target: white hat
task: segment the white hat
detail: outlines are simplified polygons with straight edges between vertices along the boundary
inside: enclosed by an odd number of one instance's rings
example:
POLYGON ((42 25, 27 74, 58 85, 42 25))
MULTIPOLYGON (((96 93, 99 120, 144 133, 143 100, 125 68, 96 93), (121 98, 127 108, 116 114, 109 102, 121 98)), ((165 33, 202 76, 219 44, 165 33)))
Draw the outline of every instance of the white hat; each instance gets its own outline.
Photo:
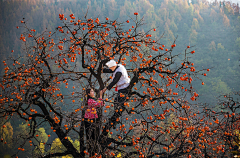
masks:
POLYGON ((106 63, 106 64, 109 68, 114 66, 118 66, 117 65, 116 61, 112 60, 111 60, 106 63))

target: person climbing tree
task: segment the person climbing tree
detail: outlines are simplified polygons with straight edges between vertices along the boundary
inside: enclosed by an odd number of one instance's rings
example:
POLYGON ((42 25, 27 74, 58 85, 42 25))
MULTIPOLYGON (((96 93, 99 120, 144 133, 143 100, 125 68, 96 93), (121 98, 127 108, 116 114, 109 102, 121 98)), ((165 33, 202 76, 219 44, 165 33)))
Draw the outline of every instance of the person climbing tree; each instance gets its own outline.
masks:
POLYGON ((113 73, 112 76, 112 81, 107 87, 103 89, 103 94, 106 90, 110 90, 115 84, 116 86, 116 91, 118 91, 118 93, 114 100, 114 105, 115 110, 120 110, 118 109, 123 108, 123 105, 126 100, 126 98, 129 92, 129 88, 128 88, 130 83, 130 79, 128 76, 127 70, 126 69, 123 65, 115 63, 117 62, 113 60, 111 60, 105 64, 109 67, 108 68, 104 68, 103 71, 103 73, 113 73))

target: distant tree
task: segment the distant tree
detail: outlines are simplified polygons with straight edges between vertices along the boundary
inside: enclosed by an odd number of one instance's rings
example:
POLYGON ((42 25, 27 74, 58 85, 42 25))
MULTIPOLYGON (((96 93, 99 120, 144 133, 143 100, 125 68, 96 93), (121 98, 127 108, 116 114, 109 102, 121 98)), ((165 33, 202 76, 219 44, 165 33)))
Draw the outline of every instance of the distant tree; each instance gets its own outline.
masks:
POLYGON ((177 25, 173 22, 175 21, 171 21, 170 26, 171 30, 173 30, 173 32, 177 32, 178 30, 177 25))
POLYGON ((32 143, 36 144, 43 143, 45 143, 43 144, 47 143, 48 139, 48 137, 47 133, 46 133, 44 128, 40 127, 42 128, 37 129, 36 134, 37 135, 39 136, 37 138, 36 136, 36 141, 32 143))
MULTIPOLYGON (((3 157, 7 155, 8 155, 12 154, 12 150, 11 150, 13 146, 12 139, 13 141, 13 128, 10 122, 6 122, 5 126, 0 127, 0 134, 1 138, 0 139, 1 139, 0 148, 0 156, 3 157)), ((1 122, 5 122, 5 120, 1 119, 1 122)))
POLYGON ((189 11, 191 14, 192 9, 191 11, 191 7, 189 10, 189 5, 188 0, 183 0, 183 2, 181 10, 183 10, 183 12, 189 11))
POLYGON ((226 15, 224 13, 223 19, 223 23, 225 27, 230 27, 230 21, 226 15))
POLYGON ((191 29, 192 29, 196 30, 200 28, 199 25, 198 20, 195 18, 193 18, 191 29))
POLYGON ((240 37, 238 37, 235 42, 236 46, 240 49, 240 37))
POLYGON ((224 46, 220 43, 218 43, 217 46, 217 50, 220 51, 224 51, 225 50, 224 46))
MULTIPOLYGON (((51 146, 51 150, 47 152, 52 153, 63 153, 67 150, 65 146, 62 144, 60 139, 58 138, 57 138, 52 142, 51 146)), ((79 147, 79 141, 75 140, 73 143, 73 140, 69 137, 68 136, 69 141, 74 145, 75 149, 77 149, 78 151, 79 147)), ((69 155, 65 155, 68 157, 72 157, 70 153, 69 155)))
POLYGON ((213 86, 212 87, 214 91, 218 92, 218 94, 228 94, 232 91, 231 90, 227 85, 227 84, 219 79, 217 79, 213 82, 212 83, 213 86))
POLYGON ((212 22, 217 20, 218 16, 217 12, 213 9, 211 9, 210 17, 212 18, 212 22))
POLYGON ((208 47, 211 52, 216 51, 216 45, 214 41, 212 41, 209 45, 208 47))
POLYGON ((164 38, 163 40, 166 45, 166 46, 170 47, 173 41, 174 41, 174 37, 173 33, 169 28, 168 24, 166 23, 164 27, 165 40, 164 38))
POLYGON ((187 13, 189 17, 192 17, 194 12, 194 8, 192 4, 190 3, 189 7, 187 11, 187 13))
POLYGON ((230 3, 226 3, 226 5, 224 7, 228 14, 230 14, 234 15, 234 10, 230 3))
POLYGON ((189 41, 192 45, 196 44, 198 32, 194 29, 191 31, 191 33, 189 37, 189 41))
POLYGON ((38 156, 41 157, 39 156, 45 155, 45 143, 41 142, 37 144, 39 145, 37 146, 36 146, 33 152, 33 154, 36 158, 38 156))

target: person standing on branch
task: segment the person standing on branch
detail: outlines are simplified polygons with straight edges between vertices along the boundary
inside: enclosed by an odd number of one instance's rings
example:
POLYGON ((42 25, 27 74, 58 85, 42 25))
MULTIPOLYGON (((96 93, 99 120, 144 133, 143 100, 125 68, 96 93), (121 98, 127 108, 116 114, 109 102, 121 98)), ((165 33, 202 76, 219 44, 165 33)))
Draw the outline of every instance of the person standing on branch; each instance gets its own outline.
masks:
POLYGON ((117 62, 113 60, 111 60, 105 64, 109 67, 108 68, 104 68, 103 71, 103 73, 112 73, 112 81, 107 87, 103 89, 103 94, 106 90, 110 90, 115 84, 116 86, 116 90, 118 91, 118 95, 114 98, 115 109, 123 108, 123 105, 126 100, 126 98, 129 92, 129 90, 128 88, 130 83, 130 79, 128 76, 127 70, 126 69, 123 65, 115 63, 117 62))
POLYGON ((100 121, 97 112, 97 108, 99 107, 103 107, 104 105, 104 103, 102 99, 103 91, 100 91, 100 97, 96 100, 95 96, 95 92, 94 89, 91 88, 86 90, 87 98, 87 108, 85 112, 84 119, 85 117, 84 121, 86 134, 86 138, 88 145, 88 151, 90 154, 90 156, 94 156, 95 153, 97 153, 97 141, 99 138, 100 130, 99 123, 100 121))

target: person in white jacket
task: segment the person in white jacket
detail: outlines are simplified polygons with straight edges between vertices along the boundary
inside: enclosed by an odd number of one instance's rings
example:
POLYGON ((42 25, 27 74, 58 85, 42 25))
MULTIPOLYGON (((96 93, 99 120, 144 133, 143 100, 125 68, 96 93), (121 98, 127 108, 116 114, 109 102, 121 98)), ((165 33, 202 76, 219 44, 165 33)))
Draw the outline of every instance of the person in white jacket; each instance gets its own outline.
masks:
POLYGON ((117 87, 117 91, 120 93, 125 93, 130 83, 130 77, 129 79, 128 74, 126 69, 123 65, 119 64, 117 64, 114 60, 110 60, 110 61, 105 64, 108 66, 108 70, 107 68, 103 69, 103 73, 113 73, 112 78, 113 76, 112 81, 107 87, 103 89, 103 93, 104 92, 108 89, 109 91, 115 84, 117 87))
POLYGON ((111 60, 105 64, 109 67, 108 68, 104 68, 103 71, 103 73, 112 73, 112 81, 107 87, 103 89, 103 92, 107 91, 105 90, 109 90, 115 85, 118 92, 118 95, 115 97, 114 102, 115 105, 114 108, 117 109, 125 107, 123 105, 126 100, 126 98, 129 92, 129 90, 128 88, 130 83, 130 79, 128 76, 127 70, 126 69, 123 65, 115 63, 117 62, 113 60, 111 60))

